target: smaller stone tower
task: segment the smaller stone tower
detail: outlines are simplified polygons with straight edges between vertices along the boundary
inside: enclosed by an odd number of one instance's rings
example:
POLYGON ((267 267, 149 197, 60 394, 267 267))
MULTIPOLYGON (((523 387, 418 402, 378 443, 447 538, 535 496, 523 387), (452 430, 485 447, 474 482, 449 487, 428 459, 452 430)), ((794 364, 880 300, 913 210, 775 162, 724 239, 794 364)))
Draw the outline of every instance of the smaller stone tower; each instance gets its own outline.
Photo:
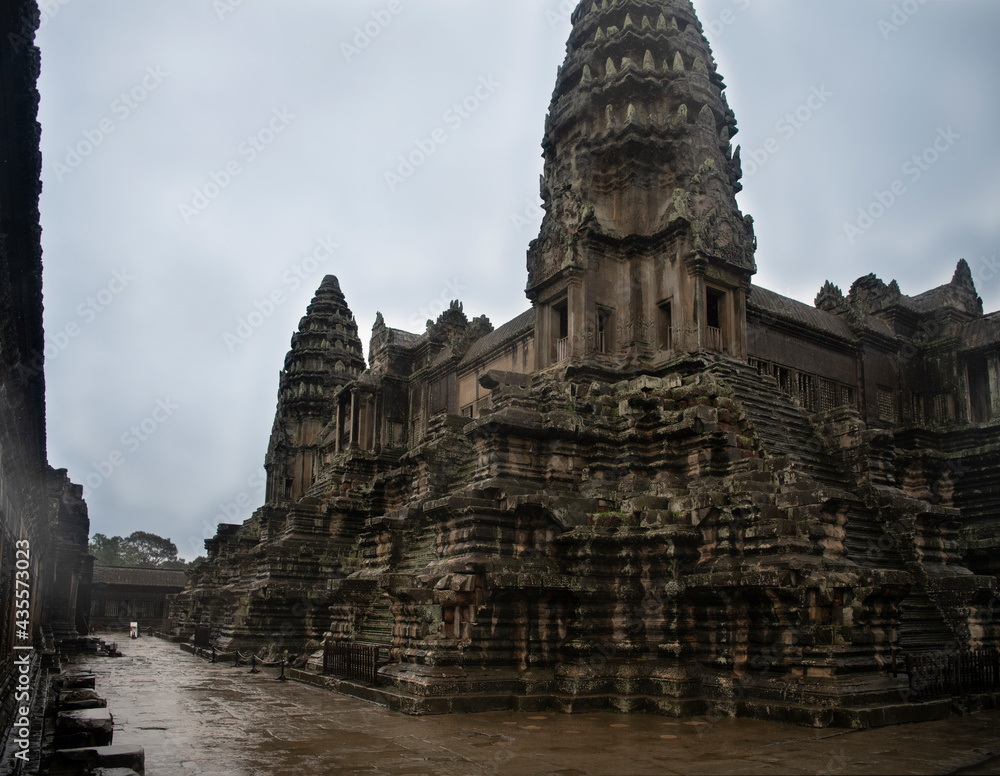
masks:
POLYGON ((273 504, 300 499, 315 479, 318 464, 315 440, 333 415, 333 390, 347 383, 366 368, 355 318, 347 304, 336 277, 326 275, 300 324, 298 332, 294 335, 280 375, 277 409, 265 463, 267 474, 266 503, 273 504))

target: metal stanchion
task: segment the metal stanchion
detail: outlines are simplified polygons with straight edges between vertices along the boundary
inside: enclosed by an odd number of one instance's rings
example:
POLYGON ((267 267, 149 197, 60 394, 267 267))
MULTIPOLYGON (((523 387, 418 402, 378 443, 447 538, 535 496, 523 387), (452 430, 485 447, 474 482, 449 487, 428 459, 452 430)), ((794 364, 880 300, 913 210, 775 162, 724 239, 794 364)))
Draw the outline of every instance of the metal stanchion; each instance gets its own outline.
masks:
POLYGON ((285 675, 285 659, 286 658, 282 657, 281 662, 281 672, 277 680, 280 681, 287 681, 287 677, 285 675))
POLYGON ((251 662, 251 668, 248 674, 256 674, 260 673, 256 666, 256 655, 252 653, 251 662))
POLYGON ((237 668, 241 667, 240 656, 239 649, 235 650, 235 661, 233 667, 233 668, 237 668))

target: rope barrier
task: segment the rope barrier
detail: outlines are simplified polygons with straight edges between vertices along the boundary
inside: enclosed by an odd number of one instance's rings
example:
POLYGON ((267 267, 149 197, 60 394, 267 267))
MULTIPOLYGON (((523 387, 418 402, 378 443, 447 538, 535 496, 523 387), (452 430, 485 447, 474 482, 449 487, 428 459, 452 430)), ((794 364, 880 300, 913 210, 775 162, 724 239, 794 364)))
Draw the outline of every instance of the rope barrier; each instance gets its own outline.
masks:
POLYGON ((265 661, 263 658, 258 656, 254 653, 250 653, 249 657, 240 651, 241 659, 245 662, 249 662, 252 660, 256 660, 256 662, 265 667, 278 667, 282 661, 278 660, 271 662, 265 661))
POLYGON ((252 652, 248 655, 236 650, 229 652, 222 652, 212 645, 210 652, 191 644, 200 657, 203 652, 211 655, 211 660, 213 664, 231 659, 234 659, 233 668, 239 668, 245 663, 249 663, 251 667, 250 674, 259 674, 258 665, 265 668, 280 668, 281 673, 276 679, 280 681, 287 681, 285 674, 285 669, 287 661, 284 657, 270 662, 252 652))

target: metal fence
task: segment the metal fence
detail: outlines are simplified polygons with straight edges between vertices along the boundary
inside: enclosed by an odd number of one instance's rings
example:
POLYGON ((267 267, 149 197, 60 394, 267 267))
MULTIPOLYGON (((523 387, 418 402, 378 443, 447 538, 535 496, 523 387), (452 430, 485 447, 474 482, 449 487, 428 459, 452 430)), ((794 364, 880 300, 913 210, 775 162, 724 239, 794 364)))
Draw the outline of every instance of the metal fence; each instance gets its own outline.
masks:
POLYGON ((967 652, 906 655, 905 664, 912 696, 916 701, 947 696, 1000 691, 1000 652, 996 649, 982 649, 967 652))
POLYGON ((379 646, 375 645, 339 643, 328 641, 324 643, 323 673, 337 676, 343 678, 362 681, 373 685, 377 684, 379 663, 379 646))

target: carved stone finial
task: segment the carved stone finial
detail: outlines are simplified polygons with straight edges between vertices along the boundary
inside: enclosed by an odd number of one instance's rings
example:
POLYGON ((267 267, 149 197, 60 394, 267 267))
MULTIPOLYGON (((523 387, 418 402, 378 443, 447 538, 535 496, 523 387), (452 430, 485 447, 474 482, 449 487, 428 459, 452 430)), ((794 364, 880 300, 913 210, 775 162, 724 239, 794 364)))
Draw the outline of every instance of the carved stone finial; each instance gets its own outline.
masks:
POLYGON ((841 311, 844 309, 845 298, 841 289, 830 281, 826 281, 815 299, 815 306, 819 309, 833 313, 841 311))
POLYGON ((975 290, 975 285, 971 269, 968 263, 965 259, 961 259, 958 263, 955 272, 951 281, 951 285, 968 288, 975 290))

